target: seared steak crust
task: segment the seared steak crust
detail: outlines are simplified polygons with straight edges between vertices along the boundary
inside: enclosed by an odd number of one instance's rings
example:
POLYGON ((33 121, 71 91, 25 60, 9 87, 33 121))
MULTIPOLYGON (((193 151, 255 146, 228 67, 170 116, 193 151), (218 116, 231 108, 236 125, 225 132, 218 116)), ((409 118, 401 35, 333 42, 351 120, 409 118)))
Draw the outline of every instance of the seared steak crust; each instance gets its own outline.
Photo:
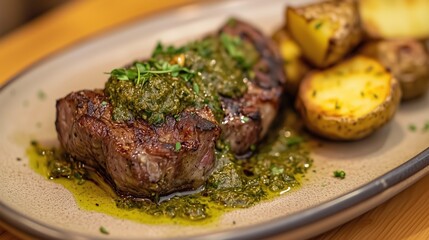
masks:
POLYGON ((150 125, 144 121, 138 120, 131 122, 121 123, 112 121, 112 108, 102 91, 85 91, 74 92, 57 101, 57 114, 56 127, 61 144, 65 150, 91 168, 97 169, 115 189, 118 194, 152 198, 156 195, 163 195, 177 191, 195 189, 204 183, 213 167, 215 162, 214 145, 220 134, 220 129, 214 122, 212 113, 207 108, 196 111, 184 111, 177 120, 171 117, 167 117, 165 123, 159 126, 150 125))

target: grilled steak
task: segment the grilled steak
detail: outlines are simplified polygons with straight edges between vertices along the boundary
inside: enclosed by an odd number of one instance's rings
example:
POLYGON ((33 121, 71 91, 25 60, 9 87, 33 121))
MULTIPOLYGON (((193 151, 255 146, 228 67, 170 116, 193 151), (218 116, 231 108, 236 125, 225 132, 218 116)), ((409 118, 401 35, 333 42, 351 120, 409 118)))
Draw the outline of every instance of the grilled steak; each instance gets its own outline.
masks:
POLYGON ((214 149, 215 141, 220 134, 220 130, 208 108, 204 108, 197 111, 186 111, 180 114, 180 121, 169 116, 161 126, 152 126, 141 120, 120 123, 112 121, 112 112, 111 105, 107 103, 107 99, 102 91, 81 91, 72 93, 57 101, 57 113, 56 126, 60 142, 66 151, 92 168, 97 169, 120 195, 132 195, 136 197, 153 197, 157 194, 162 195, 177 191, 188 189, 196 189, 204 183, 215 163, 214 149), (181 144, 176 146, 176 142, 181 144))
POLYGON ((221 122, 217 122, 214 114, 209 106, 199 107, 189 107, 176 116, 167 115, 161 124, 149 124, 146 120, 135 118, 125 121, 113 121, 114 107, 104 90, 85 90, 72 93, 57 101, 57 112, 56 127, 59 139, 64 149, 74 157, 83 162, 86 166, 102 175, 118 194, 137 197, 153 198, 157 196, 185 190, 192 190, 202 186, 215 166, 215 149, 216 141, 221 138, 230 144, 232 152, 238 155, 242 155, 248 152, 252 145, 256 144, 263 138, 276 115, 285 82, 281 59, 271 41, 263 36, 259 31, 244 22, 235 21, 222 27, 216 34, 226 33, 251 43, 259 53, 259 60, 252 66, 253 79, 245 79, 247 90, 242 96, 235 98, 220 95, 220 103, 225 116, 221 122))

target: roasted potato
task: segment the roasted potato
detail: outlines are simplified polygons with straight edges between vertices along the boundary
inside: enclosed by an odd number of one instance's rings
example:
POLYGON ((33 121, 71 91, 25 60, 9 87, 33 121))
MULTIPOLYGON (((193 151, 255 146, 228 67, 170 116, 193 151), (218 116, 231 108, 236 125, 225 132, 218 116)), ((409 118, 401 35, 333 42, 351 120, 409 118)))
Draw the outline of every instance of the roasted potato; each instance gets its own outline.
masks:
POLYGON ((429 0, 360 0, 359 5, 359 12, 364 30, 370 37, 375 38, 389 39, 392 38, 416 38, 421 39, 429 37, 429 0))
POLYGON ((303 51, 305 57, 313 64, 317 67, 326 67, 339 61, 360 42, 362 33, 356 4, 352 1, 327 1, 299 7, 286 7, 286 26, 292 36, 300 46, 303 51))
POLYGON ((284 68, 286 75, 287 79, 286 86, 286 91, 290 94, 294 96, 297 92, 301 81, 305 75, 310 69, 308 65, 303 59, 302 51, 298 44, 292 39, 290 35, 284 27, 282 27, 274 33, 272 38, 276 42, 279 47, 280 53, 284 61, 284 68))
POLYGON ((321 71, 313 72, 307 75, 301 84, 296 102, 296 106, 309 130, 319 135, 330 139, 339 140, 356 140, 366 137, 389 121, 393 116, 398 106, 401 96, 401 90, 398 82, 385 68, 382 64, 371 58, 364 56, 356 56, 328 69, 321 71))
POLYGON ((382 40, 368 43, 361 49, 361 53, 379 60, 386 68, 390 69, 392 73, 399 82, 402 90, 402 100, 406 100, 416 98, 426 93, 429 87, 429 56, 424 43, 416 40, 382 40))

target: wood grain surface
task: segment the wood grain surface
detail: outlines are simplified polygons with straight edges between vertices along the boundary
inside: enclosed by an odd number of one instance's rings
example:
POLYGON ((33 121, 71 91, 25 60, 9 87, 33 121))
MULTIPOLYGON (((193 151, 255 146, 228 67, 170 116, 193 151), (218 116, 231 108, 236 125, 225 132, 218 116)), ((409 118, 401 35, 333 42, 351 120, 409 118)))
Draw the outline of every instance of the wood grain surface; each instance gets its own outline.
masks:
MULTIPOLYGON (((58 50, 77 42, 113 28, 125 23, 157 13, 163 10, 194 2, 196 0, 167 0, 163 1, 135 0, 118 1, 110 0, 88 0, 84 1, 72 1, 38 18, 0 39, 0 85, 36 61, 58 50)), ((429 239, 429 177, 428 175, 415 184, 390 200, 357 218, 343 225, 314 238, 317 239, 429 239)), ((9 231, 0 228, 0 240, 20 239, 9 231)))

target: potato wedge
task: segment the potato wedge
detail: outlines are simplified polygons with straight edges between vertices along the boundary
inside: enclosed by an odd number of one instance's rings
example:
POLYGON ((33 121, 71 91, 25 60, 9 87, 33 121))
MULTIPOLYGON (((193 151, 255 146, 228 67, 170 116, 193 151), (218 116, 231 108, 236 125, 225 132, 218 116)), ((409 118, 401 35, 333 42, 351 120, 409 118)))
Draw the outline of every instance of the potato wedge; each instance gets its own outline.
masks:
POLYGON ((284 27, 282 27, 274 33, 272 38, 276 42, 279 47, 280 53, 284 61, 284 68, 286 75, 287 79, 286 86, 286 92, 294 96, 295 96, 298 90, 301 81, 305 75, 310 69, 308 65, 303 59, 302 51, 298 44, 292 39, 290 35, 284 27))
POLYGON ((401 96, 399 84, 395 78, 377 61, 371 58, 363 56, 356 56, 328 69, 308 74, 301 84, 296 102, 296 106, 309 130, 319 135, 330 139, 339 140, 356 140, 366 137, 389 121, 393 116, 398 106, 401 96))
POLYGON ((400 40, 388 40, 376 41, 368 43, 362 48, 360 52, 365 55, 372 57, 380 61, 386 68, 390 69, 392 73, 399 82, 402 90, 402 100, 407 100, 416 98, 421 96, 427 92, 429 87, 429 56, 424 43, 416 40, 400 40))
POLYGON ((360 0, 359 5, 359 12, 364 30, 370 37, 379 39, 402 38, 419 38, 417 39, 429 38, 429 0, 360 0))
POLYGON ((360 42, 362 33, 356 4, 352 1, 329 1, 308 5, 301 7, 288 7, 286 10, 286 26, 292 36, 300 46, 303 51, 305 58, 317 67, 327 67, 337 62, 341 59, 360 42))

